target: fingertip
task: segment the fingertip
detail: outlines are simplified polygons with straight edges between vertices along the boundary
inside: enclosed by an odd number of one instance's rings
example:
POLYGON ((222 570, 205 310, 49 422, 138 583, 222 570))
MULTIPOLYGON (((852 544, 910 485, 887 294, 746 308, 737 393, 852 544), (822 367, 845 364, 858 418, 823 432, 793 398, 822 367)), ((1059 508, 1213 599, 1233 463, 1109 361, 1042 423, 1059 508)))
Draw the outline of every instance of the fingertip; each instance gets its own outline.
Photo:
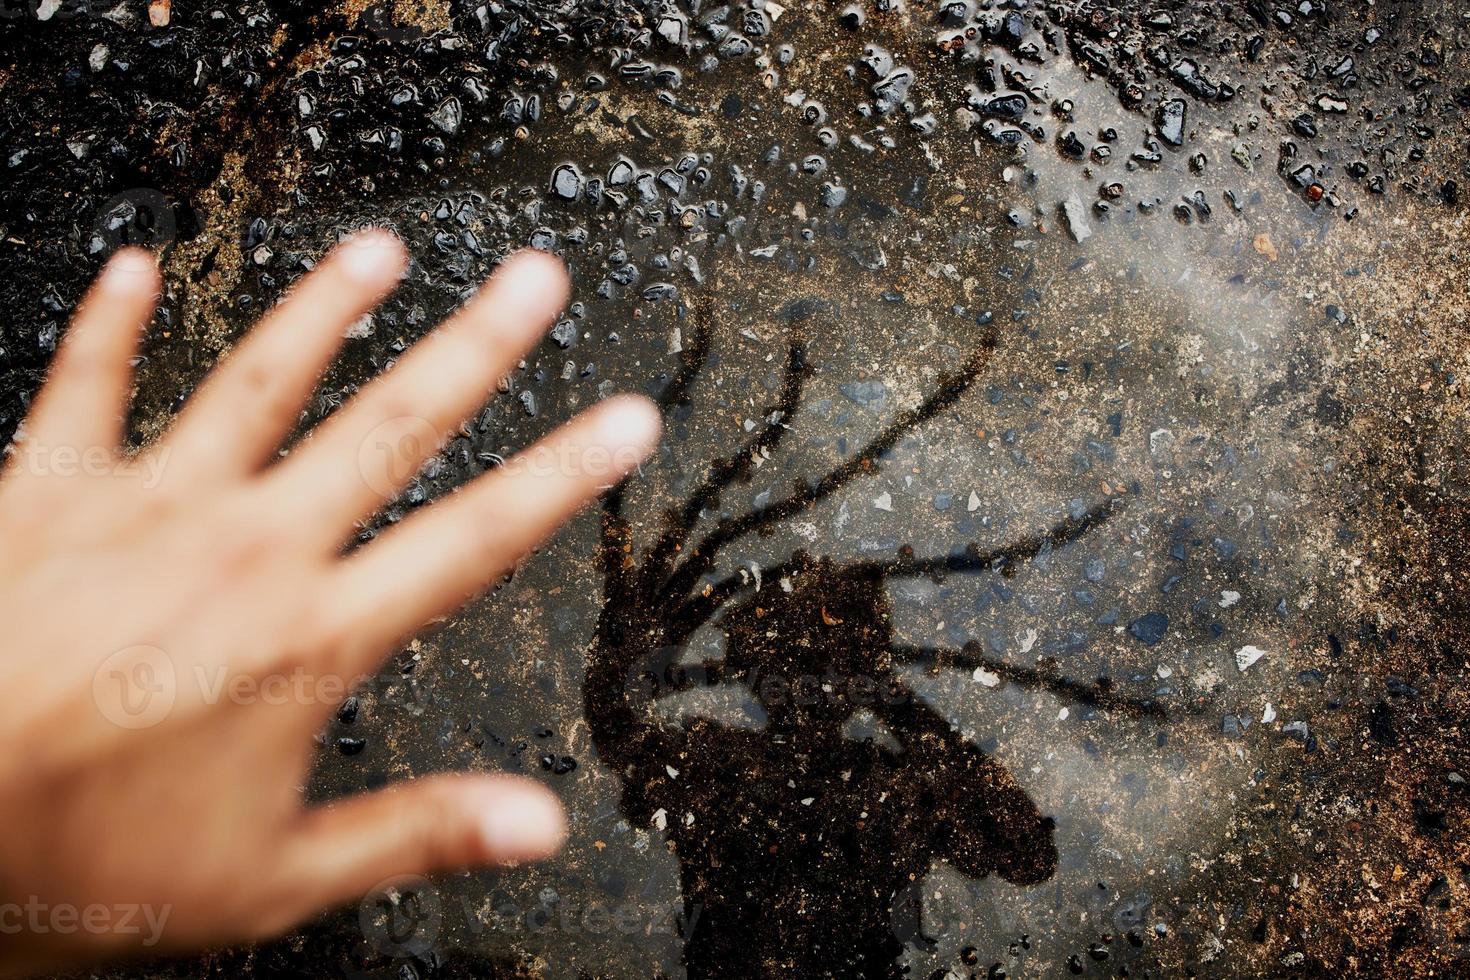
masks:
POLYGON ((157 261, 152 253, 140 247, 130 246, 117 251, 107 262, 98 283, 100 287, 110 292, 155 292, 158 279, 157 261))
POLYGON ((532 248, 526 248, 513 253, 502 262, 495 276, 516 288, 528 290, 552 309, 559 310, 565 306, 570 297, 570 280, 566 267, 562 261, 551 253, 532 248))
POLYGON ((538 860, 549 856, 559 850, 567 838, 567 822, 564 808, 555 794, 541 784, 526 778, 506 776, 488 778, 479 821, 481 838, 488 860, 501 864, 538 860))
POLYGON ((639 395, 623 394, 609 398, 602 403, 597 425, 599 441, 608 446, 635 449, 640 459, 647 455, 657 443, 662 431, 662 414, 650 399, 639 395))
POLYGON ((390 229, 375 227, 356 233, 339 245, 337 251, 344 270, 349 276, 363 285, 380 287, 401 277, 406 266, 407 252, 400 239, 390 229))

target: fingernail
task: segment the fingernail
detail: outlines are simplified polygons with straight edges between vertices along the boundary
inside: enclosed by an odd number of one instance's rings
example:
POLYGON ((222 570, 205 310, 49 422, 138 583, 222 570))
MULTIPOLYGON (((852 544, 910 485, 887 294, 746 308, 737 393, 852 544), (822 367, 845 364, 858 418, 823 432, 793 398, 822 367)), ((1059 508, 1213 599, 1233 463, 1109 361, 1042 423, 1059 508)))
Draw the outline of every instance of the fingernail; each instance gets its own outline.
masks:
POLYGON ((560 846, 566 835, 566 818, 560 803, 552 793, 535 784, 516 780, 496 788, 493 800, 481 819, 484 844, 494 860, 501 862, 536 859, 552 853, 560 846))
POLYGON ((346 241, 340 248, 343 269, 352 278, 366 285, 380 285, 385 279, 397 279, 402 273, 404 261, 403 247, 395 235, 385 230, 373 229, 356 235, 346 241))
POLYGON ((103 286, 108 288, 131 285, 139 281, 140 277, 146 277, 150 284, 156 269, 156 262, 150 253, 137 248, 129 248, 118 252, 109 261, 104 269, 101 281, 103 286))

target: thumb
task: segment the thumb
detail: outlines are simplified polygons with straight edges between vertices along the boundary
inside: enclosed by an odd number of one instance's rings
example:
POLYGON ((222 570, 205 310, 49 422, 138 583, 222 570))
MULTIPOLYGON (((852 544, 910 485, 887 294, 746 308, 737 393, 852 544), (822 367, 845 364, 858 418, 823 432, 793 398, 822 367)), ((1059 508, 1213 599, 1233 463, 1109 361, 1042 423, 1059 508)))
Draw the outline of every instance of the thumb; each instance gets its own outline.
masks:
POLYGON ((566 836, 566 817, 557 796, 534 780, 504 775, 441 775, 416 780, 309 811, 285 849, 286 873, 298 919, 328 907, 354 901, 387 878, 478 865, 510 864, 547 857, 559 849, 566 836))

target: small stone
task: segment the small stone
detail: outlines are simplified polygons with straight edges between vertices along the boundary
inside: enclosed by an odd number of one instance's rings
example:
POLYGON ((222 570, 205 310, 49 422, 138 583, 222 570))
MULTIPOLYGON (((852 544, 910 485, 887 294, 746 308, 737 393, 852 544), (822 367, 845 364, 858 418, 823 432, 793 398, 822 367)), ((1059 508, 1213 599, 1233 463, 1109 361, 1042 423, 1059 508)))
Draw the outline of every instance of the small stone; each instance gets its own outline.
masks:
POLYGON ((1184 133, 1187 115, 1187 103, 1181 99, 1174 99, 1166 102, 1160 107, 1156 115, 1156 125, 1160 138, 1173 147, 1181 146, 1184 141, 1184 133))
POLYGON ((459 100, 452 96, 443 101, 440 105, 430 116, 430 121, 443 132, 448 135, 453 135, 458 132, 462 121, 463 115, 459 100))
POLYGON ((1094 234, 1087 221, 1086 214, 1086 208, 1078 195, 1074 193, 1066 199, 1061 208, 1063 218, 1072 239, 1079 244, 1084 242, 1094 234))
POLYGON ((571 201, 577 199, 581 192, 583 184, 583 179, 578 169, 575 165, 569 163, 558 166, 553 173, 551 184, 552 192, 561 199, 571 201))
POLYGON ((1246 645, 1236 651, 1235 658, 1238 668, 1242 673, 1259 660, 1266 655, 1266 651, 1252 645, 1246 645))
POLYGON ((1150 612, 1131 622, 1127 628, 1129 633, 1141 642, 1149 646, 1155 645, 1163 639, 1169 624, 1168 616, 1159 612, 1150 612))

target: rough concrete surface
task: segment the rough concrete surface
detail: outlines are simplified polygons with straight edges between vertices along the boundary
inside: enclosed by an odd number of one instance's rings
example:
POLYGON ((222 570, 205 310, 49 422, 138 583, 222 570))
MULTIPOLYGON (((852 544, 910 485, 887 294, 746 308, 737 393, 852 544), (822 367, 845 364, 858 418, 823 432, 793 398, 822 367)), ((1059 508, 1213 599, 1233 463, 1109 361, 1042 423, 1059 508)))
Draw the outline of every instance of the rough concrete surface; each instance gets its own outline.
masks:
POLYGON ((134 435, 151 439, 246 326, 348 229, 384 223, 406 239, 414 262, 405 288, 356 330, 301 424, 311 427, 428 330, 513 248, 533 244, 565 256, 576 284, 567 316, 364 537, 461 484, 610 391, 643 390, 664 403, 668 433, 654 459, 484 596, 398 653, 325 732, 310 795, 322 800, 435 770, 513 770, 542 778, 566 799, 574 830, 565 854, 545 866, 400 883, 261 948, 105 972, 107 977, 802 976, 1464 976, 1470 948, 1464 709, 1467 686, 1466 212, 1470 8, 1420 2, 1111 2, 564 0, 174 4, 160 27, 136 0, 6 0, 0 11, 0 302, 0 426, 13 431, 85 281, 121 241, 159 246, 168 290, 140 362, 134 435))

